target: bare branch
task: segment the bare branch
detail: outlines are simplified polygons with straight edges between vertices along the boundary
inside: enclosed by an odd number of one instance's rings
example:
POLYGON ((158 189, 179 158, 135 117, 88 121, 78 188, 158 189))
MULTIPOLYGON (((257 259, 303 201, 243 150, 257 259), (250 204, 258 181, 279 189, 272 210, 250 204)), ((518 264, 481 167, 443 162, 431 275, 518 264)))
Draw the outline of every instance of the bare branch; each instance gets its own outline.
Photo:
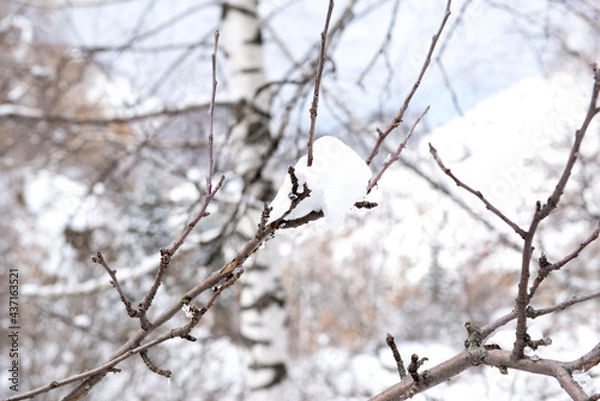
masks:
POLYGON ((381 168, 377 174, 370 181, 365 192, 369 193, 372 189, 378 182, 381 178, 386 170, 395 162, 399 159, 400 154, 405 147, 412 135, 416 127, 419 123, 423 117, 428 111, 430 107, 428 105, 421 114, 417 118, 407 133, 404 139, 400 144, 396 150, 383 164, 381 168))
POLYGON ((212 177, 214 166, 214 152, 213 148, 214 142, 214 120, 216 97, 217 82, 216 75, 216 60, 219 36, 219 32, 217 29, 214 34, 214 43, 213 52, 211 56, 212 70, 212 85, 211 98, 209 112, 209 117, 210 125, 208 139, 208 150, 209 164, 208 173, 206 179, 206 187, 207 197, 212 191, 212 177))
MULTIPOLYGON (((565 301, 545 308, 535 309, 530 306, 527 309, 527 317, 534 319, 538 317, 559 311, 562 311, 573 305, 588 301, 593 299, 600 298, 600 290, 587 294, 579 296, 575 296, 565 301)), ((516 312, 513 311, 510 315, 514 315, 512 319, 516 318, 516 312)))
POLYGON ((313 148, 314 136, 316 125, 316 121, 318 110, 319 95, 324 66, 326 59, 326 45, 327 35, 334 5, 334 0, 329 0, 329 5, 325 21, 325 25, 323 30, 321 33, 321 44, 319 57, 319 61, 315 78, 315 84, 312 103, 310 110, 310 121, 309 136, 307 145, 308 149, 307 164, 308 167, 312 166, 313 158, 313 148))
POLYGON ((223 276, 213 273, 183 296, 181 300, 173 305, 156 318, 146 330, 141 328, 132 337, 103 364, 93 369, 67 378, 9 398, 5 401, 15 401, 27 399, 39 394, 45 393, 53 389, 76 382, 84 380, 78 387, 64 398, 68 401, 77 400, 84 396, 109 373, 114 370, 114 366, 136 354, 149 349, 165 341, 178 337, 194 340, 189 335, 190 331, 213 305, 218 296, 227 288, 234 284, 243 272, 243 269, 237 269, 231 275, 223 276), (144 338, 168 321, 177 313, 181 311, 182 306, 187 304, 199 294, 215 286, 222 278, 226 279, 224 283, 218 287, 205 306, 201 308, 193 307, 194 312, 192 320, 184 327, 172 330, 147 343, 140 345, 144 338))
MULTIPOLYGON (((216 30, 213 58, 212 94, 209 108, 210 114, 209 150, 209 170, 206 183, 207 188, 203 205, 193 220, 189 222, 179 238, 168 248, 160 249, 161 259, 153 283, 141 302, 138 306, 137 316, 140 320, 141 331, 139 332, 108 360, 112 360, 126 352, 133 346, 138 346, 146 335, 165 322, 152 322, 147 318, 146 313, 150 307, 162 282, 162 278, 168 267, 172 258, 196 225, 200 219, 208 215, 207 208, 224 181, 224 176, 221 177, 216 186, 212 189, 212 172, 214 163, 212 142, 214 136, 213 131, 216 90, 216 53, 219 34, 216 30)), ((88 393, 90 389, 104 377, 107 372, 105 369, 101 374, 90 376, 65 398, 69 400, 76 400, 88 393)), ((189 333, 204 313, 194 316, 192 322, 178 332, 179 337, 191 339, 189 333)), ((176 312, 172 311, 171 318, 176 312)))
MULTIPOLYGON (((80 116, 73 116, 58 114, 46 114, 43 110, 28 108, 11 104, 6 104, 0 105, 0 116, 25 121, 42 121, 55 124, 65 124, 86 125, 103 126, 113 124, 121 124, 132 123, 149 119, 163 117, 171 117, 196 111, 205 110, 210 107, 210 102, 201 102, 180 106, 166 106, 154 110, 136 113, 125 113, 119 116, 112 116, 100 117, 96 116, 88 117, 84 115, 80 116)), ((237 103, 230 102, 216 102, 215 106, 231 107, 237 103)))
POLYGON ((472 351, 464 351, 450 359, 426 371, 426 377, 418 383, 414 381, 412 377, 408 376, 400 382, 369 399, 369 401, 393 401, 406 400, 411 398, 415 395, 446 381, 450 378, 455 376, 468 369, 481 363, 478 359, 476 350, 472 351))
MULTIPOLYGON (((588 301, 592 299, 600 298, 600 290, 579 296, 575 296, 565 301, 545 308, 535 309, 530 306, 527 309, 527 317, 534 319, 541 316, 564 310, 571 306, 588 301)), ((512 310, 512 311, 479 329, 479 344, 481 342, 499 328, 504 326, 515 319, 517 316, 516 310, 512 310)))
POLYGON ((553 271, 559 270, 566 264, 577 257, 584 249, 594 241, 597 240, 600 234, 600 221, 598 221, 595 229, 589 237, 581 243, 579 245, 574 251, 564 257, 560 261, 551 264, 543 253, 539 260, 539 264, 540 268, 538 274, 529 291, 529 298, 531 299, 545 278, 553 271))
POLYGON ((569 262, 577 257, 580 253, 582 251, 589 245, 594 241, 597 240, 600 234, 600 220, 598 222, 595 229, 591 235, 585 240, 571 253, 559 261, 555 263, 550 266, 551 270, 557 270, 569 262))
POLYGON ((596 366, 600 365, 600 344, 598 342, 592 350, 581 357, 567 364, 566 363, 566 368, 571 371, 580 370, 587 371, 596 366))
POLYGON ((591 99, 587 113, 581 126, 576 132, 574 141, 566 164, 562 174, 553 192, 548 199, 546 203, 542 208, 539 213, 538 219, 543 219, 553 211, 557 206, 563 193, 569 179, 574 166, 579 154, 579 150, 584 137, 591 122, 598 113, 598 98, 600 91, 600 69, 594 65, 594 82, 591 99))
POLYGON ((150 359, 148 355, 148 350, 144 350, 140 352, 140 356, 143 361, 149 369, 153 372, 157 374, 168 378, 171 377, 172 373, 170 370, 164 370, 157 367, 150 359))
POLYGON ((101 252, 97 252, 96 255, 91 258, 92 262, 96 263, 101 265, 109 275, 111 279, 110 283, 117 291, 119 295, 121 300, 125 306, 127 313, 130 317, 138 317, 138 311, 134 310, 131 305, 131 301, 127 298, 122 289, 116 276, 116 270, 111 269, 106 262, 101 252))
POLYGON ((397 370, 399 374, 400 380, 403 380, 407 375, 405 370, 404 363, 398 350, 393 336, 389 332, 386 336, 386 343, 390 348, 397 366, 397 370))
POLYGON ((445 166, 438 153, 435 147, 430 142, 429 146, 430 152, 441 169, 448 176, 456 183, 456 185, 466 190, 480 199, 485 204, 486 208, 498 216, 503 221, 507 224, 518 234, 524 239, 526 232, 520 227, 489 202, 480 191, 474 189, 464 183, 453 174, 450 169, 445 166))
POLYGON ((466 370, 476 366, 483 365, 494 366, 505 372, 507 368, 554 377, 573 400, 584 401, 589 398, 578 384, 571 378, 571 372, 578 370, 587 370, 594 366, 600 364, 600 343, 594 349, 576 360, 566 362, 547 359, 513 359, 510 351, 482 346, 466 350, 422 373, 418 382, 409 377, 405 378, 399 383, 371 398, 370 401, 391 401, 408 400, 415 395, 446 381, 466 370))
POLYGON ((533 360, 531 359, 514 359, 510 351, 496 350, 489 350, 483 361, 488 365, 495 366, 504 369, 508 368, 554 377, 560 385, 569 395, 574 400, 581 401, 585 401, 588 397, 581 387, 572 379, 569 367, 572 363, 558 361, 546 359, 533 360))
POLYGON ((378 138, 369 155, 366 160, 367 165, 370 165, 374 158, 378 153, 383 142, 387 137, 403 120, 404 115, 426 72, 431 62, 431 58, 446 23, 451 13, 450 8, 451 4, 451 0, 447 0, 446 7, 444 15, 437 32, 433 36, 426 58, 422 66, 417 78, 398 112, 391 123, 385 131, 379 131, 378 138))
POLYGON ((523 351, 526 344, 527 320, 527 307, 530 301, 529 292, 530 268, 530 262, 533 251, 533 240, 540 223, 557 207, 571 174, 573 168, 578 156, 580 147, 584 137, 591 122, 598 112, 598 98, 600 91, 600 70, 594 65, 594 83, 590 102, 587 113, 581 126, 576 132, 575 137, 567 162, 554 190, 544 206, 538 201, 528 230, 524 239, 522 259, 521 272, 518 288, 518 294, 516 302, 517 320, 517 325, 515 346, 513 350, 513 356, 518 359, 523 357, 523 351))

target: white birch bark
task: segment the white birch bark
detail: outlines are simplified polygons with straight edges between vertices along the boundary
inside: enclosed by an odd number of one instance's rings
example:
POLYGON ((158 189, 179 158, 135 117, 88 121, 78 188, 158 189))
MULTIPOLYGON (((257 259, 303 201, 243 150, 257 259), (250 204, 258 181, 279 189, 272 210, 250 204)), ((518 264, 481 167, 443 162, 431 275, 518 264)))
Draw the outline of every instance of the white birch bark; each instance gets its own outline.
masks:
POLYGON ((236 170, 247 178, 256 168, 257 158, 270 144, 270 138, 268 129, 271 94, 268 89, 259 90, 266 82, 264 67, 263 47, 257 7, 258 0, 221 0, 223 8, 221 30, 221 40, 222 48, 227 58, 226 72, 228 92, 232 101, 238 101, 238 105, 232 112, 234 126, 230 133, 229 144, 233 146, 234 150, 236 170))
MULTIPOLYGON (((260 204, 271 199, 262 199, 265 193, 274 193, 272 185, 259 168, 266 150, 272 145, 268 128, 271 93, 267 90, 258 91, 266 82, 264 69, 262 40, 260 32, 257 0, 222 0, 223 12, 221 31, 221 44, 227 59, 226 73, 229 95, 241 105, 232 112, 233 124, 228 144, 233 165, 237 175, 243 177, 246 185, 253 186, 247 193, 251 200, 245 199, 250 204, 260 204)), ((240 332, 249 348, 250 358, 247 372, 245 400, 252 401, 285 400, 287 337, 285 301, 279 269, 272 263, 267 263, 269 252, 260 252, 246 271, 242 279, 240 322, 240 332)), ((249 208, 250 219, 242 219, 251 223, 246 227, 239 226, 238 230, 248 237, 254 235, 261 210, 249 208)))

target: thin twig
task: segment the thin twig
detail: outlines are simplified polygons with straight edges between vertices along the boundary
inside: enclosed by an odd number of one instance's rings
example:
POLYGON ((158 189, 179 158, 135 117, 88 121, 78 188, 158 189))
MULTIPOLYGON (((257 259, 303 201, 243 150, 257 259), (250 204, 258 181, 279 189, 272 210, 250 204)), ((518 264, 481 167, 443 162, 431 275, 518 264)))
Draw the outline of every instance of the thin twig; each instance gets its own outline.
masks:
POLYGON ((564 257, 559 261, 555 263, 549 263, 543 253, 540 259, 540 268, 538 274, 529 291, 529 298, 531 299, 545 278, 553 271, 559 270, 565 265, 577 257, 586 247, 599 238, 600 234, 600 221, 599 219, 595 229, 589 237, 578 245, 578 246, 575 250, 564 257))
POLYGON ((377 174, 370 181, 367 187, 367 193, 369 193, 372 189, 378 182, 381 178, 385 171, 395 162, 399 159, 399 155, 406 146, 414 131, 416 127, 424 116, 428 111, 430 107, 428 105, 421 114, 417 118, 407 133, 404 139, 400 144, 396 150, 383 164, 381 168, 377 174))
POLYGON ((214 151, 213 147, 214 137, 214 115, 215 107, 217 82, 216 77, 216 54, 218 45, 219 31, 217 30, 214 35, 215 40, 212 58, 212 85, 211 102, 209 107, 210 127, 208 138, 208 151, 209 165, 206 180, 206 192, 204 202, 200 210, 194 218, 188 224, 178 239, 168 248, 164 248, 160 250, 161 258, 160 266, 157 270, 153 283, 138 308, 138 315, 143 329, 148 329, 151 323, 146 316, 146 312, 150 307, 161 284, 163 276, 170 263, 171 259, 197 224, 200 219, 207 216, 207 207, 221 186, 224 180, 224 176, 222 176, 213 189, 212 183, 212 177, 214 166, 214 151))
MULTIPOLYGON (((527 316, 532 319, 552 313, 564 310, 571 306, 591 300, 591 299, 600 298, 600 290, 579 296, 575 296, 565 301, 544 308, 536 309, 530 306, 527 309, 527 316)), ((516 319, 517 315, 516 310, 513 310, 485 326, 481 327, 480 331, 482 340, 488 337, 494 332, 501 327, 516 319)))
POLYGON ((526 232, 520 227, 489 202, 481 192, 472 188, 468 185, 464 183, 454 175, 450 169, 445 166, 438 153, 436 148, 429 142, 429 150, 438 165, 446 175, 452 179, 456 184, 458 186, 466 190, 480 199, 485 204, 486 208, 496 215, 507 224, 518 234, 523 238, 525 238, 526 232))
MULTIPOLYGON (((157 318, 152 326, 147 330, 140 329, 135 335, 103 364, 93 369, 69 377, 7 399, 7 401, 17 401, 31 398, 62 386, 83 380, 87 383, 97 384, 100 380, 118 364, 134 355, 149 349, 166 341, 178 337, 189 339, 189 333, 205 313, 213 306, 216 299, 224 290, 234 284, 244 271, 237 268, 213 294, 205 306, 201 308, 195 308, 198 312, 194 319, 184 327, 166 332, 150 342, 140 345, 141 341, 156 328, 163 324, 181 310, 182 305, 198 295, 191 291, 185 294, 183 298, 157 318), (133 346, 129 344, 138 344, 133 346)), ((211 275, 196 287, 202 287, 198 294, 214 286, 221 279, 215 275, 211 275)), ((67 396, 65 400, 74 399, 88 392, 91 387, 80 386, 83 390, 73 397, 67 396)))
POLYGON ((313 158, 313 148, 314 136, 316 125, 316 121, 318 110, 319 95, 324 66, 326 59, 326 45, 327 35, 334 5, 334 0, 330 0, 323 31, 321 33, 321 44, 319 57, 319 61, 315 78, 315 84, 312 103, 310 110, 310 121, 309 136, 307 146, 308 150, 307 163, 308 167, 312 166, 313 158))
POLYGON ((212 56, 212 84, 211 99, 209 107, 209 125, 210 127, 208 137, 208 155, 209 163, 206 181, 206 190, 204 202, 200 210, 194 218, 187 224, 186 228, 175 242, 166 250, 172 255, 174 255, 201 218, 208 216, 207 207, 223 184, 225 177, 222 175, 217 183, 213 188, 214 152, 214 118, 216 103, 216 90, 218 83, 216 77, 216 58, 220 33, 217 29, 214 34, 214 44, 212 56))
POLYGON ((405 113, 408 108, 413 97, 419 87, 422 80, 431 62, 432 56, 445 25, 451 13, 450 8, 451 4, 451 0, 447 0, 446 7, 444 15, 437 32, 433 36, 426 58, 416 79, 411 89, 407 95, 401 107, 391 123, 385 131, 378 130, 378 138, 369 155, 365 161, 367 165, 370 165, 374 158, 378 153, 383 142, 392 131, 399 126, 403 119, 405 113))
POLYGON ((600 235, 600 219, 597 224, 595 229, 589 237, 585 240, 571 253, 559 261, 551 265, 550 268, 553 270, 557 270, 569 262, 577 257, 583 249, 584 249, 594 241, 598 239, 600 235))
POLYGON ((536 309, 530 306, 527 309, 527 316, 530 318, 535 318, 555 312, 564 310, 571 306, 584 302, 588 301, 592 299, 600 298, 600 290, 583 295, 579 296, 575 296, 567 300, 557 304, 542 308, 536 309))
POLYGON ((434 61, 439 68, 444 85, 448 91, 454 107, 456 111, 460 116, 465 115, 459 102, 458 96, 452 85, 452 83, 449 77, 442 61, 442 58, 453 36, 458 30, 463 21, 467 11, 468 7, 472 4, 472 0, 466 0, 456 14, 455 12, 454 22, 452 26, 450 26, 445 35, 444 40, 441 44, 437 55, 434 61))
POLYGON ((153 372, 157 374, 168 378, 172 376, 172 372, 169 370, 164 370, 157 367, 152 361, 149 357, 148 354, 148 350, 144 350, 140 352, 140 356, 143 361, 149 369, 153 372))
MULTIPOLYGON (((152 322, 148 319, 146 313, 152 304, 158 290, 162 282, 162 278, 168 267, 172 258, 187 238, 200 219, 208 215, 207 210, 209 204, 221 187, 225 177, 221 176, 215 187, 212 187, 212 172, 214 163, 212 142, 214 118, 216 83, 216 51, 219 34, 217 30, 215 33, 215 43, 213 63, 213 77, 212 79, 213 91, 209 108, 210 112, 211 128, 209 135, 209 170, 207 180, 207 190, 205 196, 204 202, 196 216, 189 222, 177 240, 168 248, 164 248, 160 250, 161 260, 151 287, 145 295, 143 300, 138 306, 137 316, 140 320, 141 331, 135 335, 123 346, 108 359, 111 361, 121 356, 133 347, 139 346, 143 338, 155 328, 163 324, 164 321, 152 322)), ((102 370, 101 373, 90 376, 70 393, 64 398, 67 400, 74 400, 79 399, 83 396, 106 375, 107 370, 102 370)), ((171 317, 177 312, 171 311, 171 317)), ((165 318, 163 313, 159 318, 165 318)))
POLYGON ((206 191, 207 195, 212 193, 212 177, 214 165, 214 152, 213 148, 214 144, 214 121, 216 97, 216 91, 218 83, 216 77, 216 59, 218 47, 218 42, 220 33, 217 29, 214 34, 214 43, 213 52, 211 56, 212 66, 212 84, 211 99, 209 111, 209 123, 208 148, 209 166, 206 181, 206 191))
POLYGON ((106 262, 101 252, 97 252, 96 255, 91 258, 92 262, 96 263, 101 265, 109 275, 111 279, 110 284, 115 288, 119 295, 121 300, 125 306, 128 316, 133 318, 138 317, 138 311, 132 308, 132 303, 131 302, 124 293, 116 276, 116 270, 111 269, 106 262))
POLYGON ((429 359, 426 357, 421 358, 416 354, 412 354, 411 358, 411 362, 409 363, 408 368, 407 367, 408 372, 413 379, 415 383, 420 383, 423 379, 419 373, 418 374, 418 369, 429 359))
POLYGON ((389 51, 389 45, 391 41, 396 22, 398 19, 398 11, 400 0, 395 0, 392 9, 390 13, 391 18, 386 31, 385 37, 381 44, 379 48, 375 53, 372 58, 364 69, 359 76, 356 82, 360 87, 363 87, 363 80, 371 70, 375 64, 378 58, 383 55, 386 60, 386 67, 388 67, 388 76, 386 81, 389 82, 392 75, 393 71, 387 60, 386 54, 386 50, 389 51))
MULTIPOLYGON (((93 116, 81 115, 53 114, 46 114, 43 110, 30 108, 23 108, 11 107, 4 110, 0 111, 0 116, 21 121, 32 121, 34 122, 43 121, 47 123, 77 125, 106 126, 113 124, 127 124, 157 118, 172 117, 208 109, 210 106, 210 102, 200 102, 191 104, 175 106, 164 106, 161 108, 149 111, 128 113, 118 116, 93 116)), ((216 105, 229 108, 236 104, 229 101, 218 101, 216 105)))
POLYGON ((404 365, 404 363, 398 350, 393 336, 389 332, 386 336, 386 343, 390 348, 392 352, 394 359, 396 362, 397 369, 400 379, 403 380, 407 375, 404 365))

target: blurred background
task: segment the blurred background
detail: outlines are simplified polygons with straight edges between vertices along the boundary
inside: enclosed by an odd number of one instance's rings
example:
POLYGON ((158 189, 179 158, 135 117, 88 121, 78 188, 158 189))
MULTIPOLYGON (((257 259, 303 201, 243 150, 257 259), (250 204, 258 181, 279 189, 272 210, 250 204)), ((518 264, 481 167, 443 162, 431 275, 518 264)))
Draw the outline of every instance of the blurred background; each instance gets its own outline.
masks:
MULTIPOLYGON (((215 129, 215 177, 225 174, 227 179, 204 218, 171 263, 150 313, 154 317, 212 271, 224 265, 247 237, 245 223, 254 230, 261 203, 272 199, 288 168, 305 153, 314 75, 327 3, 320 0, 279 0, 250 2, 256 11, 263 81, 255 93, 269 93, 264 151, 249 176, 236 162, 255 139, 235 134, 252 101, 231 71, 235 58, 227 41, 246 28, 234 21, 226 30, 227 7, 215 0, 14 0, 0 2, 0 274, 7 278, 10 267, 19 269, 21 392, 99 365, 134 333, 139 323, 127 317, 105 271, 89 259, 100 250, 136 306, 151 284, 159 261, 159 249, 170 245, 200 208, 205 188, 214 30, 220 29, 225 48, 218 51, 215 129)), ((600 4, 592 0, 456 1, 428 70, 403 120, 370 166, 375 174, 425 107, 431 105, 402 156, 368 197, 378 208, 352 210, 341 225, 322 231, 307 226, 283 232, 267 243, 263 261, 276 274, 283 293, 284 329, 271 335, 286 336, 286 400, 363 400, 398 382, 395 363, 385 343, 386 332, 394 335, 405 361, 413 352, 429 358, 426 369, 462 350, 465 321, 484 325, 512 309, 519 275, 521 239, 477 200, 454 185, 437 167, 427 148, 432 143, 448 167, 518 224, 527 228, 537 200, 544 201, 553 189, 567 159, 574 134, 585 116, 593 83, 591 67, 600 55, 600 4)), ((317 136, 335 135, 365 158, 375 142, 378 128, 389 126, 416 78, 445 9, 444 1, 388 0, 339 0, 334 10, 318 115, 317 136)), ((130 358, 93 390, 90 400, 250 400, 248 365, 252 365, 240 302, 246 274, 239 284, 226 291, 192 334, 200 340, 194 343, 174 339, 149 352, 157 366, 174 371, 170 380, 150 372, 138 358, 130 358)), ((543 251, 551 262, 562 259, 590 235, 600 217, 599 126, 591 126, 561 206, 539 229, 532 267, 543 251)), ((489 368, 476 368, 418 397, 422 400, 497 400, 564 400, 560 387, 551 379, 510 372, 507 377, 489 368)), ((597 299, 534 322, 554 343, 540 354, 557 359, 575 359, 599 342, 600 316, 597 299)), ((533 301, 535 307, 548 306, 599 289, 598 244, 592 244, 575 261, 551 275, 533 301)), ((0 338, 2 382, 6 384, 9 339, 0 338)), ((59 399, 70 389, 59 389, 40 399, 59 399)), ((169 329, 186 323, 183 314, 169 322, 169 329)), ((8 300, 8 284, 1 285, 0 294, 8 300)), ((599 392, 598 369, 590 373, 599 392)), ((9 327, 7 314, 1 313, 2 327, 9 327)), ((1 395, 13 395, 4 384, 1 395)))

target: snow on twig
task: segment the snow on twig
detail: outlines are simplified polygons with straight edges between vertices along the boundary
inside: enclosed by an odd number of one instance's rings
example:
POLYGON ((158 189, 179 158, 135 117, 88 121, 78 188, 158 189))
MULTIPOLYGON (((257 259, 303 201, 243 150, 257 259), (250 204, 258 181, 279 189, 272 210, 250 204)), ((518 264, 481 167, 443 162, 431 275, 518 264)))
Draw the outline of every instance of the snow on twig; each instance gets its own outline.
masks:
POLYGON ((312 212, 323 212, 326 222, 330 224, 337 224, 354 204, 365 196, 367 186, 372 174, 370 169, 357 153, 337 138, 330 136, 323 136, 314 142, 314 164, 309 167, 306 162, 307 156, 301 157, 285 179, 271 205, 273 209, 271 215, 278 219, 285 213, 285 220, 292 220, 301 218, 312 212), (292 205, 296 197, 303 192, 298 193, 299 188, 305 185, 311 191, 310 195, 296 204, 292 205))

